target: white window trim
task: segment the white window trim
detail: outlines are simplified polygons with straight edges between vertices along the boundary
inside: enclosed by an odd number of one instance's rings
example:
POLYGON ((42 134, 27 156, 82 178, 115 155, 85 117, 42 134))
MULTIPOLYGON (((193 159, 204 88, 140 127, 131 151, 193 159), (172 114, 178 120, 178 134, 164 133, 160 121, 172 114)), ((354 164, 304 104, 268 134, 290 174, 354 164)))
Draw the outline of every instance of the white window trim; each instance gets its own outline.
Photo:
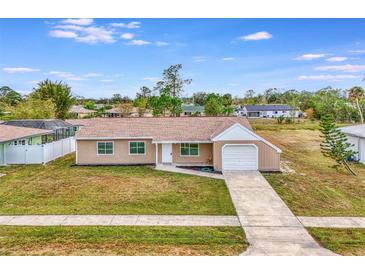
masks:
MULTIPOLYGON (((128 141, 128 155, 133 156, 145 156, 146 154, 146 142, 144 141, 128 141), (144 154, 138 153, 130 153, 130 144, 132 143, 144 143, 144 154)), ((138 148, 137 146, 137 150, 138 152, 138 148)))
MULTIPOLYGON (((191 143, 188 142, 184 143, 180 143, 179 151, 180 157, 200 157, 200 144, 198 143, 191 143), (188 145, 193 144, 197 144, 198 146, 198 154, 196 155, 182 155, 181 152, 181 148, 182 144, 190 144, 188 145)), ((190 150, 189 151, 190 153, 190 150)))
POLYGON ((114 154, 114 141, 97 141, 96 144, 96 148, 97 156, 113 156, 114 154), (113 145, 113 153, 111 154, 99 154, 98 151, 98 144, 100 143, 112 143, 113 145))

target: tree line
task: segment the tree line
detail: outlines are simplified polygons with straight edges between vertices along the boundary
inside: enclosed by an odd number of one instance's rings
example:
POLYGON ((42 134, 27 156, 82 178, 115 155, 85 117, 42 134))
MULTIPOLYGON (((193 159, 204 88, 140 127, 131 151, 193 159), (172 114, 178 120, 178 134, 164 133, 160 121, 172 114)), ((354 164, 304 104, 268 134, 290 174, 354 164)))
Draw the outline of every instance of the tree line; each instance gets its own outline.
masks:
POLYGON ((117 93, 110 98, 88 99, 72 95, 71 88, 67 83, 60 81, 54 81, 46 80, 39 83, 30 94, 24 97, 17 92, 6 86, 0 87, 0 115, 9 112, 8 118, 18 119, 33 118, 54 118, 65 119, 69 117, 69 109, 74 104, 80 104, 89 109, 98 110, 98 114, 104 113, 107 109, 116 108, 128 115, 133 107, 137 108, 139 116, 144 116, 147 111, 151 112, 153 116, 181 116, 183 103, 204 106, 204 113, 210 116, 233 115, 235 107, 250 104, 287 104, 303 111, 309 119, 318 119, 329 114, 336 121, 364 122, 365 108, 365 98, 364 91, 361 87, 357 86, 345 90, 327 87, 314 92, 308 91, 299 91, 294 89, 284 90, 273 88, 268 89, 261 93, 257 93, 253 90, 249 90, 240 96, 233 97, 230 93, 208 92, 195 92, 192 96, 184 97, 184 88, 192 83, 192 79, 185 79, 182 75, 182 64, 177 64, 171 66, 163 71, 161 79, 151 88, 143 85, 136 94, 135 100, 117 93), (96 108, 96 104, 103 104, 102 108, 96 108))

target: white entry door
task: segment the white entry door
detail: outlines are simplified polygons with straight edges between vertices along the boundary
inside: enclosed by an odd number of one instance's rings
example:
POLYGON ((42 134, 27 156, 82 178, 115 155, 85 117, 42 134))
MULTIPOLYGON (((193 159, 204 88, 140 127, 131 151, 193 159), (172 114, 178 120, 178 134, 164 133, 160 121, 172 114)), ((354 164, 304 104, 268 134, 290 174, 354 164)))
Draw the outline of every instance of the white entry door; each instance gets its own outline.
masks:
POLYGON ((171 143, 169 144, 162 144, 162 163, 172 163, 172 145, 171 143))
POLYGON ((224 145, 222 153, 222 162, 223 170, 258 170, 258 150, 256 146, 247 144, 237 145, 224 145))

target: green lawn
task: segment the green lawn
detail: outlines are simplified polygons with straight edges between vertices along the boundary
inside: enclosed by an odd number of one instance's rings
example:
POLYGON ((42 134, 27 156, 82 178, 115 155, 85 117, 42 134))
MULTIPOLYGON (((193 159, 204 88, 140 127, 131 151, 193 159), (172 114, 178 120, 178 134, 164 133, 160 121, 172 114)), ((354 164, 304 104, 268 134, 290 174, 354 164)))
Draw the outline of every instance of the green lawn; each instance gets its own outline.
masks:
POLYGON ((283 150, 282 159, 295 173, 268 173, 264 175, 270 183, 281 197, 296 215, 309 216, 365 216, 365 165, 355 164, 353 166, 359 176, 353 176, 347 173, 343 170, 337 171, 330 167, 334 164, 332 160, 326 158, 321 154, 319 145, 321 141, 318 130, 307 130, 299 129, 297 130, 279 130, 275 131, 267 130, 262 130, 258 131, 259 134, 281 148, 283 150))
POLYGON ((115 227, 108 226, 106 227, 95 226, 73 227, 31 227, 9 226, 0 226, 0 255, 237 255, 241 253, 246 249, 247 245, 243 231, 240 227, 115 227))
POLYGON ((74 160, 74 155, 68 155, 46 165, 35 165, 0 167, 0 172, 7 175, 0 178, 0 215, 15 214, 146 214, 184 215, 188 214, 199 215, 235 215, 235 211, 224 181, 210 178, 158 171, 148 167, 124 167, 120 166, 100 167, 83 167, 73 166, 74 160))
MULTIPOLYGON (((284 122, 282 124, 278 124, 277 120, 272 118, 259 119, 255 118, 250 118, 249 121, 254 130, 276 131, 287 130, 319 130, 319 121, 316 120, 312 121, 308 119, 296 119, 295 118, 294 123, 288 124, 284 122)), ((340 126, 345 126, 349 124, 341 123, 343 124, 337 124, 340 126)))
POLYGON ((308 230, 313 237, 323 246, 329 249, 338 254, 345 255, 365 256, 365 229, 340 229, 318 228, 308 228, 308 230))

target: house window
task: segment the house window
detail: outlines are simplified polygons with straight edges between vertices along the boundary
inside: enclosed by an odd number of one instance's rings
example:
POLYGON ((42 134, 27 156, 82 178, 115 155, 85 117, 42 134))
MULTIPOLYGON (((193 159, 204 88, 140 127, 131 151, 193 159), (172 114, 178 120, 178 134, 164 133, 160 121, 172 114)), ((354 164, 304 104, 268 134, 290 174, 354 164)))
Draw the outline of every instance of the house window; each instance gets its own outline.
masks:
POLYGON ((145 142, 129 142, 129 154, 132 155, 144 155, 145 153, 145 142))
POLYGON ((32 145, 33 138, 31 137, 29 138, 28 139, 28 145, 32 145))
POLYGON ((180 155, 183 156, 198 156, 199 154, 199 146, 198 144, 188 143, 182 143, 180 146, 180 155))
POLYGON ((97 145, 97 154, 100 155, 113 155, 113 142, 98 142, 97 145))

